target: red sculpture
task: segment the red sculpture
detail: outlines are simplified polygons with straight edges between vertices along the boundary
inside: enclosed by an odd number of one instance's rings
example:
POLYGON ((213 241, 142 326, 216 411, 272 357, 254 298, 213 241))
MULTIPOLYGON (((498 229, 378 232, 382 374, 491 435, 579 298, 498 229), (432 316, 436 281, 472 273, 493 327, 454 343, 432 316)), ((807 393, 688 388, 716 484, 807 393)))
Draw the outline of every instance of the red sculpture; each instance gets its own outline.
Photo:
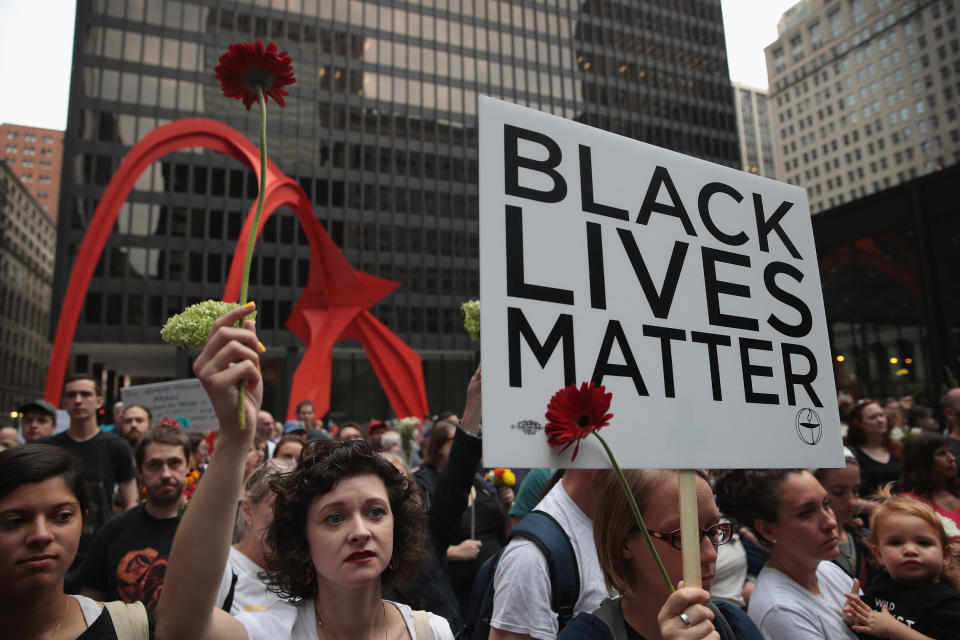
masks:
MULTIPOLYGON (((309 280, 286 324, 306 345, 306 352, 294 375, 286 418, 294 418, 297 402, 310 399, 320 416, 329 410, 333 343, 346 337, 361 342, 397 416, 422 416, 428 413, 421 358, 367 310, 400 284, 353 270, 317 219, 309 199, 298 184, 269 161, 264 210, 256 237, 271 213, 282 206, 290 208, 303 226, 311 252, 309 280)), ((77 323, 92 276, 119 211, 140 175, 149 165, 164 155, 186 148, 201 147, 227 154, 254 171, 259 171, 259 150, 244 136, 232 128, 214 120, 196 118, 178 120, 151 131, 127 153, 104 192, 79 249, 64 298, 51 354, 44 397, 56 405, 59 400, 68 359, 77 323)), ((247 217, 231 262, 224 299, 233 302, 238 297, 244 251, 252 222, 253 205, 247 217)))

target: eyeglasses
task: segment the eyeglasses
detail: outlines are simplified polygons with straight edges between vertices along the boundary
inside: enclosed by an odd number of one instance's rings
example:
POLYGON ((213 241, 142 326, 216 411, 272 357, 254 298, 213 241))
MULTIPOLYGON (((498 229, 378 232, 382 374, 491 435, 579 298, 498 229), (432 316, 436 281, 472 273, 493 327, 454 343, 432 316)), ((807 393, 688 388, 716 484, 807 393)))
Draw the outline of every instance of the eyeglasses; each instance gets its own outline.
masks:
MULTIPOLYGON (((715 547, 725 544, 730 541, 733 531, 733 525, 728 522, 723 522, 715 525, 705 530, 700 530, 699 542, 706 536, 710 541, 715 547)), ((667 533, 652 530, 648 530, 649 534, 653 537, 667 542, 676 549, 682 550, 681 537, 680 529, 667 533)))

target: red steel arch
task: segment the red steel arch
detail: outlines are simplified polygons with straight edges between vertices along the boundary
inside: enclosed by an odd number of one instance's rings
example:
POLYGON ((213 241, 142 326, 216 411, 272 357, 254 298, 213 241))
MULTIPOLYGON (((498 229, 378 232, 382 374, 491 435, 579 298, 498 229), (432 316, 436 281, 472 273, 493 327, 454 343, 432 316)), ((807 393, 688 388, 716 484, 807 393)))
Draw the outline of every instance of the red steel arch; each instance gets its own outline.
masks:
MULTIPOLYGON (((258 236, 269 215, 282 206, 292 210, 304 229, 310 249, 310 268, 307 284, 286 325, 305 342, 307 352, 295 371, 286 417, 293 418, 298 401, 311 400, 320 416, 329 410, 333 343, 349 337, 361 342, 397 416, 422 416, 428 413, 421 358, 369 312, 368 308, 394 290, 400 284, 353 270, 314 214, 312 204, 300 186, 269 161, 264 211, 254 237, 258 236)), ((155 160, 181 149, 200 147, 227 154, 255 172, 259 171, 259 150, 246 137, 227 125, 207 118, 180 119, 151 131, 127 153, 103 193, 78 252, 65 293, 52 348, 44 397, 51 403, 58 404, 78 319, 95 269, 122 206, 139 177, 155 160)), ((238 297, 244 251, 252 226, 255 204, 248 213, 234 252, 223 299, 234 302, 238 297)))

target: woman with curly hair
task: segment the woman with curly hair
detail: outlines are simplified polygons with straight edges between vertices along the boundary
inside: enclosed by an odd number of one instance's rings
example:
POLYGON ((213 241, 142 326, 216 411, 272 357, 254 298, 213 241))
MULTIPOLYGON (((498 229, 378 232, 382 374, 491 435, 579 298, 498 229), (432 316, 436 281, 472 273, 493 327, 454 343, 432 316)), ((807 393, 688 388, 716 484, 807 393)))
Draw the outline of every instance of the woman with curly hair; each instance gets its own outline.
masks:
POLYGON ((424 557, 425 517, 419 491, 414 484, 362 442, 320 441, 302 455, 297 470, 274 479, 271 486, 276 494, 273 520, 267 533, 266 575, 271 586, 283 600, 263 611, 244 612, 234 617, 216 608, 217 588, 226 563, 234 516, 233 498, 239 490, 246 455, 255 429, 239 429, 238 400, 242 399, 247 425, 255 425, 263 390, 258 358, 261 352, 252 321, 244 318, 253 311, 253 304, 232 310, 214 323, 208 343, 193 366, 210 399, 221 425, 217 452, 180 524, 170 557, 163 594, 159 604, 157 637, 163 640, 189 638, 200 640, 313 640, 403 638, 453 640, 445 619, 411 611, 409 607, 381 599, 381 589, 415 574, 424 557))
POLYGON ((899 446, 892 441, 887 416, 884 410, 877 402, 868 399, 861 402, 852 409, 848 417, 849 429, 845 442, 856 457, 861 470, 861 494, 869 499, 877 492, 879 488, 889 482, 896 482, 900 476, 899 446))
POLYGON ((771 549, 769 561, 761 571, 749 602, 748 613, 768 640, 855 640, 856 636, 842 620, 840 612, 846 601, 846 593, 857 590, 858 583, 832 562, 839 552, 837 522, 830 506, 830 496, 813 475, 806 471, 795 469, 734 470, 717 480, 717 505, 723 513, 748 527, 771 549))
POLYGON ((904 444, 903 461, 900 483, 903 494, 927 504, 938 514, 952 521, 960 528, 960 484, 958 480, 957 463, 951 449, 949 439, 943 435, 927 432, 911 435, 904 444))

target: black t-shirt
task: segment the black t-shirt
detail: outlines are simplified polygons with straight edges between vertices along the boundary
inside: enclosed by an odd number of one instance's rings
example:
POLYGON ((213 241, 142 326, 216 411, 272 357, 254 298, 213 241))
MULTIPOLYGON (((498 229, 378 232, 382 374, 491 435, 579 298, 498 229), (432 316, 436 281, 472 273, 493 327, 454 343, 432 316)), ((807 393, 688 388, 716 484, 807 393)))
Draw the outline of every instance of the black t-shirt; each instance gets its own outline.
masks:
MULTIPOLYGON (((960 640, 960 592, 944 582, 916 585, 906 585, 895 581, 884 571, 866 590, 862 598, 864 602, 878 612, 885 603, 894 617, 914 630, 937 640, 960 640)), ((861 635, 866 640, 874 636, 861 635)))
MULTIPOLYGON (((76 640, 117 640, 117 634, 111 617, 105 607, 97 618, 76 640)), ((148 609, 149 639, 154 640, 155 626, 155 619, 148 609)))
POLYGON ((901 470, 900 461, 891 453, 889 461, 885 463, 878 462, 869 456, 856 446, 849 446, 860 466, 861 482, 860 495, 869 498, 882 486, 890 482, 898 482, 901 470))
POLYGON ((107 600, 122 600, 128 604, 140 600, 150 610, 155 608, 160 596, 170 551, 178 523, 178 518, 158 519, 146 512, 145 505, 141 504, 111 518, 100 530, 91 543, 88 554, 79 572, 79 582, 84 587, 102 592, 107 600))
POLYGON ((82 564, 93 536, 112 515, 112 497, 115 484, 125 482, 135 477, 135 469, 131 450, 129 444, 117 435, 101 432, 85 442, 78 442, 69 437, 66 431, 42 440, 43 443, 58 446, 72 454, 77 461, 85 482, 90 503, 90 511, 84 521, 83 530, 77 555, 71 568, 75 569, 82 564))

